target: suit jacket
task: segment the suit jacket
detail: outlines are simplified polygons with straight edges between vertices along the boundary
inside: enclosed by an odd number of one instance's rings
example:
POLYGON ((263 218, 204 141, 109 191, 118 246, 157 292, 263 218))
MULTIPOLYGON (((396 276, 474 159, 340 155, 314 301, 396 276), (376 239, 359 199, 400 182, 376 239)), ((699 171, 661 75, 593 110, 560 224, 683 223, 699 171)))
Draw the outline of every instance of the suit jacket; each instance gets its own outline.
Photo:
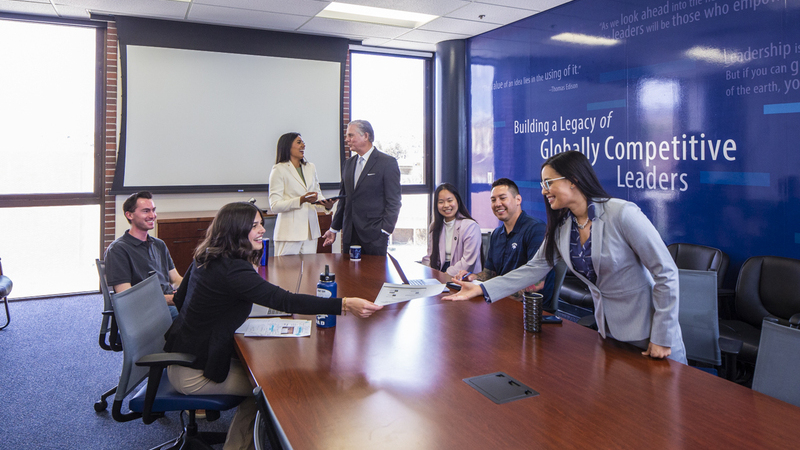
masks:
MULTIPOLYGON (((571 221, 563 222, 556 230, 557 241, 555 261, 564 260, 568 268, 590 288, 595 308, 595 316, 600 334, 606 336, 605 323, 615 339, 630 342, 648 338, 655 344, 673 348, 674 355, 684 348, 678 319, 679 295, 678 270, 657 230, 635 204, 617 198, 603 203, 595 203, 596 216, 591 228, 592 248, 592 263, 597 276, 597 286, 575 271, 569 254, 571 221)), ((497 277, 483 283, 491 299, 500 299, 530 284, 531 280, 540 280, 551 268, 544 256, 544 245, 526 265, 501 277, 497 277)))
MULTIPOLYGON (((481 245, 482 241, 480 227, 475 221, 461 217, 456 217, 453 232, 453 243, 451 247, 451 264, 446 272, 454 277, 461 270, 476 273, 482 271, 481 258, 481 245)), ((433 224, 429 226, 428 241, 428 252, 421 262, 427 266, 431 265, 430 258, 434 244, 433 240, 433 224)), ((443 227, 438 241, 440 260, 444 260, 446 253, 446 233, 443 227)), ((441 265, 445 261, 440 261, 441 265)))
POLYGON ((347 196, 340 199, 331 225, 332 229, 341 231, 343 243, 350 243, 354 227, 362 241, 369 242, 377 241, 383 234, 381 230, 392 233, 398 218, 401 205, 401 192, 399 167, 396 159, 379 151, 373 147, 373 151, 363 169, 358 182, 354 188, 354 179, 357 157, 352 157, 345 161, 340 186, 340 195, 347 196))
POLYGON ((318 200, 324 200, 314 165, 310 163, 301 166, 307 184, 304 183, 291 161, 287 161, 273 166, 269 179, 269 199, 270 209, 277 214, 273 237, 274 241, 302 241, 319 238, 321 234, 317 214, 324 207, 306 203, 300 204, 300 197, 309 192, 318 192, 318 200))

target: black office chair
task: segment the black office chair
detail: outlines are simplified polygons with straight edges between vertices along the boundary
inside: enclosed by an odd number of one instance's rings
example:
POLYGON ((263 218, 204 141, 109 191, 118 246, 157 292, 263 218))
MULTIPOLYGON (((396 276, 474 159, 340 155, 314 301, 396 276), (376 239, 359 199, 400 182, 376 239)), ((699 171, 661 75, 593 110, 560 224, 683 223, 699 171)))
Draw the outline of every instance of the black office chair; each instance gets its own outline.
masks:
POLYGON ((13 282, 7 276, 3 275, 2 264, 0 261, 0 297, 4 304, 7 318, 7 322, 0 329, 1 330, 7 327, 10 323, 10 313, 8 303, 8 296, 11 292, 13 287, 13 282))
POLYGON ((700 271, 712 271, 717 273, 717 287, 721 289, 729 263, 729 259, 728 255, 716 248, 696 244, 678 243, 674 243, 667 246, 668 251, 679 269, 695 270, 700 271))
POLYGON ((245 398, 231 395, 183 395, 172 387, 164 370, 169 365, 176 364, 189 367, 195 359, 192 355, 177 353, 163 353, 166 332, 173 323, 157 277, 154 275, 133 287, 112 296, 112 302, 123 347, 123 366, 112 410, 112 416, 116 421, 125 422, 140 418, 148 425, 169 411, 188 411, 189 422, 185 426, 182 412, 179 417, 184 431, 173 441, 163 444, 159 448, 169 444, 171 448, 212 450, 210 445, 224 442, 227 433, 200 433, 197 427, 195 411, 199 409, 222 411, 238 406, 245 398), (122 413, 123 400, 146 378, 148 382, 135 392, 128 402, 129 413, 122 413))
POLYGON ((767 317, 762 323, 759 350, 754 373, 752 389, 800 407, 800 385, 797 381, 800 370, 800 330, 798 326, 800 322, 800 314, 796 314, 790 320, 790 325, 786 326, 779 324, 777 319, 767 317))
MULTIPOLYGON (((122 347, 111 301, 111 291, 107 283, 105 272, 105 262, 96 258, 96 265, 98 272, 100 284, 100 288, 104 302, 99 339, 99 345, 102 349, 110 351, 118 352, 122 351, 122 347)), ((115 386, 102 394, 99 401, 95 402, 94 409, 98 412, 106 410, 108 404, 106 399, 116 393, 117 387, 115 386)))
POLYGON ((730 320, 720 320, 720 337, 742 342, 742 348, 737 358, 740 374, 737 378, 737 382, 746 383, 756 364, 763 319, 770 317, 778 319, 780 323, 787 324, 792 316, 800 312, 800 260, 791 258, 772 256, 755 256, 745 261, 740 270, 735 291, 734 310, 735 318, 730 320))

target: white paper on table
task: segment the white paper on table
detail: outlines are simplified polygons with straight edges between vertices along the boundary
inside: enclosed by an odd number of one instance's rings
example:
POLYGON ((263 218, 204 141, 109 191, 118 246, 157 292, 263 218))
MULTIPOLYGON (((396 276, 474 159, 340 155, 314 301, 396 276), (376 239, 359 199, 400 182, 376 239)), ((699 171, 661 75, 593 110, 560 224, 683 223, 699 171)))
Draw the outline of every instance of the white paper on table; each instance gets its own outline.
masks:
POLYGON ((312 325, 310 320, 303 320, 281 319, 274 318, 270 319, 249 319, 240 327, 236 331, 236 333, 242 333, 247 337, 301 337, 310 336, 311 328, 312 325))
POLYGON ((381 306, 396 303, 407 301, 420 298, 432 297, 441 294, 446 284, 417 285, 397 284, 384 283, 374 303, 381 306))

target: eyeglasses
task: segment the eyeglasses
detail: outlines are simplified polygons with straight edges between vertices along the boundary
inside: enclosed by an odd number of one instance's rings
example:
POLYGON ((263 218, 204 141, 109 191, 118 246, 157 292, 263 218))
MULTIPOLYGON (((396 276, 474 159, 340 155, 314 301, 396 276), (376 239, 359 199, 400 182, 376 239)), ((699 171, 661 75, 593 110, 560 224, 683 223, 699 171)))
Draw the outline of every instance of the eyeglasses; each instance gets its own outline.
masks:
POLYGON ((562 177, 558 178, 546 180, 543 180, 540 184, 542 188, 543 189, 549 191, 552 182, 564 179, 566 179, 566 177, 562 177))

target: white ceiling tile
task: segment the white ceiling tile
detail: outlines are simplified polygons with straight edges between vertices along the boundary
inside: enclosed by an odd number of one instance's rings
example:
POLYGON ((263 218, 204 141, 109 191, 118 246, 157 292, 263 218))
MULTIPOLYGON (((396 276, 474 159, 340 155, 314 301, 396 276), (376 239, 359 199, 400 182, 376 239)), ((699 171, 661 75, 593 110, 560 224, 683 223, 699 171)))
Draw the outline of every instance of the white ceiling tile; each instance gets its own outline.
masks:
POLYGON ((185 2, 165 0, 55 0, 56 5, 63 5, 82 8, 95 12, 103 14, 118 15, 125 15, 174 19, 183 19, 189 7, 189 3, 185 2))
POLYGON ((480 3, 471 3, 448 15, 447 17, 470 20, 478 20, 498 24, 505 24, 513 22, 535 14, 534 11, 508 7, 491 5, 480 3), (483 20, 479 17, 483 15, 483 20))
POLYGON ((326 7, 330 1, 308 0, 206 0, 193 0, 193 5, 205 5, 244 9, 296 15, 314 16, 326 7))
POLYGON ((371 37, 396 38, 409 30, 405 28, 391 26, 331 19, 319 18, 314 18, 297 30, 303 32, 340 35, 359 36, 363 38, 371 37))
POLYGON ((273 13, 241 9, 196 4, 192 6, 187 20, 227 25, 284 31, 294 31, 309 19, 304 16, 273 13))
POLYGON ((465 39, 469 37, 469 35, 452 33, 446 33, 422 30, 416 29, 418 30, 413 30, 403 35, 401 40, 416 42, 423 42, 435 44, 436 43, 447 40, 460 39, 465 39))
POLYGON ((56 10, 47 2, 38 2, 0 0, 0 11, 5 12, 24 14, 28 14, 52 16, 56 16, 56 10))
POLYGON ((443 17, 434 20, 418 28, 420 30, 424 30, 463 34, 472 36, 484 33, 500 26, 500 25, 491 23, 443 17))
POLYGON ((477 0, 473 3, 484 4, 488 4, 511 7, 540 12, 554 7, 570 1, 571 0, 477 0))

